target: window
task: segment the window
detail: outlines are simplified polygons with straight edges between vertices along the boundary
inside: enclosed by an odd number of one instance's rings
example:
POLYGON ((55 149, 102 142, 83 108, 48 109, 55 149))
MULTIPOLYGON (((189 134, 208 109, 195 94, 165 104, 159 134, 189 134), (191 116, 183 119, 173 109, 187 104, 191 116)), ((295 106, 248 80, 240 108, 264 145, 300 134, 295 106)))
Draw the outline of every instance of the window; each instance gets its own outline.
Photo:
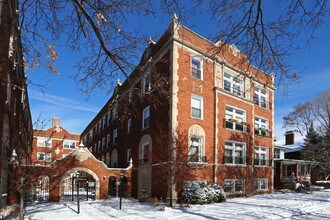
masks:
POLYGON ((225 142, 225 156, 224 160, 225 164, 245 164, 245 143, 233 142, 227 142, 229 141, 225 142))
POLYGON ((47 153, 39 152, 37 154, 37 159, 38 161, 42 161, 51 162, 51 153, 47 153))
POLYGON ((93 133, 92 129, 89 133, 89 140, 90 142, 93 138, 93 133))
POLYGON ((128 119, 127 126, 127 133, 131 133, 132 131, 132 119, 128 119))
POLYGON ((111 153, 107 152, 106 157, 106 161, 105 162, 108 167, 110 164, 110 154, 111 153))
POLYGON ((104 127, 104 119, 102 117, 100 124, 100 131, 102 131, 104 127))
POLYGON ((64 141, 63 145, 64 143, 64 149, 74 149, 76 146, 76 142, 75 141, 65 140, 64 141))
POLYGON ((249 128, 247 123, 245 123, 246 119, 246 115, 245 111, 229 106, 226 106, 226 110, 225 123, 226 128, 235 130, 239 131, 248 132, 249 128))
POLYGON ((263 118, 257 117, 255 117, 255 130, 254 130, 256 135, 265 136, 270 136, 268 129, 268 120, 263 118))
POLYGON ((51 144, 51 139, 49 138, 44 138, 40 137, 38 138, 37 139, 37 146, 40 147, 52 147, 51 144))
POLYGON ((101 150, 101 141, 102 140, 98 141, 98 152, 102 151, 101 150))
POLYGON ((191 76, 198 79, 203 80, 203 74, 202 63, 203 65, 202 58, 200 57, 192 57, 191 62, 191 76))
POLYGON ((195 136, 191 136, 190 139, 190 143, 188 155, 189 159, 189 162, 205 162, 205 158, 203 155, 203 138, 201 137, 195 136))
POLYGON ((142 129, 144 128, 148 128, 150 125, 150 108, 149 106, 147 107, 143 110, 143 116, 142 125, 142 129))
POLYGON ((244 180, 238 179, 225 179, 224 182, 224 190, 226 194, 242 194, 244 192, 245 188, 244 184, 244 180))
POLYGON ((149 162, 149 143, 145 143, 142 147, 141 157, 140 162, 141 165, 146 164, 150 163, 149 162))
POLYGON ((150 85, 150 78, 151 80, 150 74, 145 74, 143 78, 143 86, 142 90, 143 88, 143 93, 145 93, 149 92, 151 88, 150 85))
POLYGON ((113 145, 117 144, 117 143, 118 139, 117 141, 118 137, 118 133, 116 128, 113 132, 113 145))
POLYGON ((241 77, 238 75, 235 76, 230 74, 227 72, 225 72, 224 75, 224 88, 225 90, 235 94, 239 96, 245 97, 244 88, 244 82, 243 77, 241 77))
POLYGON ((283 165, 283 169, 282 173, 283 171, 282 176, 285 177, 293 177, 295 176, 294 169, 293 165, 283 165))
POLYGON ((274 158, 279 158, 277 159, 281 158, 281 154, 279 153, 281 152, 280 149, 274 149, 274 158))
POLYGON ((255 152, 254 165, 261 166, 266 166, 270 163, 268 163, 269 154, 268 152, 269 152, 268 148, 264 147, 255 147, 255 152))
POLYGON ((11 81, 10 76, 11 75, 7 74, 7 83, 6 94, 7 92, 6 96, 7 94, 6 100, 9 104, 10 103, 11 95, 11 81))
POLYGON ((259 191, 266 190, 268 190, 268 179, 264 178, 263 179, 259 179, 255 180, 255 189, 259 191))
POLYGON ((108 125, 110 125, 111 119, 111 110, 109 110, 108 113, 108 125))
POLYGON ((191 117, 194 118, 203 119, 203 98, 201 97, 197 97, 199 96, 192 95, 191 98, 191 117))
POLYGON ((106 146, 105 147, 106 141, 104 137, 102 140, 102 150, 104 150, 106 146))
POLYGON ((108 134, 107 137, 107 147, 110 147, 110 134, 108 134))
POLYGON ((127 163, 129 163, 131 159, 131 149, 127 149, 127 163))
POLYGON ((308 176, 308 166, 304 164, 298 164, 298 176, 300 176, 304 177, 308 176))
POLYGON ((103 120, 103 129, 105 129, 106 125, 106 117, 104 116, 102 120, 103 120))
POLYGON ((255 88, 254 95, 254 102, 255 104, 264 108, 267 108, 268 110, 269 106, 268 97, 268 93, 266 89, 255 88))

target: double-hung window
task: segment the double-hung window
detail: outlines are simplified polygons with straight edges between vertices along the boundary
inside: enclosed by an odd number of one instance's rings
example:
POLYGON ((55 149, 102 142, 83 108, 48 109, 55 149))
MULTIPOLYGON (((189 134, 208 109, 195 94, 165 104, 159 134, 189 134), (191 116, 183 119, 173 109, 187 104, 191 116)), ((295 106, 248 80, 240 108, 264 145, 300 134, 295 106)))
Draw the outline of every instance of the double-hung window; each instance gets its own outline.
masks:
POLYGON ((226 114, 225 118, 226 122, 225 121, 226 128, 235 130, 239 131, 248 132, 248 125, 245 123, 244 123, 246 120, 246 112, 240 109, 235 108, 230 106, 226 106, 226 114))
POLYGON ((245 164, 246 158, 246 147, 245 143, 235 142, 226 141, 225 144, 225 150, 224 163, 227 164, 245 164))
POLYGON ((259 191, 269 190, 268 189, 268 179, 264 178, 260 179, 256 179, 255 182, 255 189, 259 191))
POLYGON ((191 116, 192 118, 203 119, 203 97, 199 97, 199 96, 192 95, 191 98, 191 116))
POLYGON ((52 147, 51 143, 51 139, 50 138, 46 138, 40 137, 38 138, 37 139, 37 146, 40 147, 52 147))
POLYGON ((42 161, 51 162, 51 153, 47 153, 39 152, 37 154, 37 159, 38 161, 42 161))
POLYGON ((147 128, 150 126, 150 106, 146 107, 143 111, 143 115, 141 116, 143 116, 142 125, 142 129, 147 128))
POLYGON ((240 179, 225 179, 224 182, 224 190, 226 194, 240 194, 244 192, 245 191, 245 187, 244 180, 240 179))
POLYGON ((117 143, 118 139, 117 141, 118 137, 118 132, 116 128, 114 131, 113 129, 113 145, 117 144, 117 143))
POLYGON ((261 89, 256 87, 254 90, 254 102, 255 104, 264 108, 265 108, 269 109, 268 94, 268 93, 266 89, 261 89))
POLYGON ((74 149, 76 146, 76 142, 75 141, 65 140, 64 141, 63 145, 64 149, 74 149))
POLYGON ((254 161, 254 165, 261 166, 266 166, 270 163, 268 163, 269 157, 269 149, 266 147, 255 147, 254 161))
POLYGON ((145 74, 143 78, 143 89, 142 87, 143 93, 151 92, 150 91, 151 87, 150 83, 151 79, 150 74, 145 74))
POLYGON ((268 120, 263 118, 257 117, 255 117, 255 134, 258 135, 265 136, 269 136, 268 125, 268 120))
POLYGON ((197 136, 191 136, 190 139, 190 143, 188 155, 189 159, 189 162, 205 162, 205 158, 203 155, 203 137, 197 136))
POLYGON ((196 56, 191 58, 191 76, 198 79, 203 80, 203 61, 201 57, 196 57, 196 56))
POLYGON ((243 77, 242 77, 238 74, 236 74, 234 75, 227 72, 225 72, 224 75, 224 88, 225 90, 235 94, 239 96, 245 97, 244 86, 244 81, 243 77))
POLYGON ((140 158, 140 163, 141 165, 146 164, 150 163, 149 162, 149 153, 150 155, 149 148, 149 143, 146 143, 142 145, 141 156, 140 155, 141 160, 140 158))

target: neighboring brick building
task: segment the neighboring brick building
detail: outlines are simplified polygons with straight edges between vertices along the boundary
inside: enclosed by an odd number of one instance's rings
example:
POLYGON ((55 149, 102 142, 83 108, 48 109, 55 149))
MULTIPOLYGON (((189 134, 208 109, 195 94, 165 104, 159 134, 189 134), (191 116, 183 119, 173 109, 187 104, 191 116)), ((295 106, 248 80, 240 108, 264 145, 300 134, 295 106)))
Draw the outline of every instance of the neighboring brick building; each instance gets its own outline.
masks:
POLYGON ((170 193, 163 178, 166 161, 161 161, 158 156, 163 153, 155 140, 162 133, 180 134, 179 138, 187 141, 185 148, 175 152, 177 158, 181 155, 186 155, 187 161, 186 167, 192 172, 183 172, 176 179, 174 194, 175 197, 185 185, 195 181, 221 184, 228 195, 249 195, 255 192, 270 192, 273 188, 272 173, 274 108, 274 79, 272 75, 268 75, 248 64, 243 54, 233 45, 224 45, 225 52, 216 53, 214 47, 222 42, 214 44, 180 24, 175 16, 169 27, 158 41, 154 42, 150 39, 140 63, 123 84, 119 82, 109 100, 81 134, 84 143, 98 159, 102 160, 110 167, 126 167, 131 157, 133 161, 132 188, 131 195, 138 198, 151 197, 166 197, 170 193))
POLYGON ((22 164, 28 163, 28 155, 31 151, 32 135, 32 126, 30 110, 27 91, 27 82, 24 68, 21 42, 18 27, 18 1, 14 0, 10 1, 4 1, 0 0, 0 162, 0 208, 6 205, 9 188, 12 182, 14 174, 9 171, 8 163, 14 149, 18 156, 19 162, 22 164))
POLYGON ((44 165, 48 164, 53 161, 64 157, 70 153, 79 145, 80 139, 80 135, 76 134, 72 134, 60 126, 60 118, 54 117, 52 119, 52 126, 45 130, 33 130, 34 134, 32 150, 31 159, 33 164, 37 164, 44 165))

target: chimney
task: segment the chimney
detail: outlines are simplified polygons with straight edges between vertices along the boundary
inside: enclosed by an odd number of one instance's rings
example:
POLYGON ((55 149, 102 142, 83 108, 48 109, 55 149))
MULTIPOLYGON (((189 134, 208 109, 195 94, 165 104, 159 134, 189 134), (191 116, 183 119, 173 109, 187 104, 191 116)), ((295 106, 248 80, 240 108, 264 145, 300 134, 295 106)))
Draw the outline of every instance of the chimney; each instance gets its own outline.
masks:
POLYGON ((285 145, 290 145, 294 144, 294 131, 287 131, 285 134, 285 145))
POLYGON ((59 128, 60 124, 60 118, 58 117, 53 117, 52 120, 52 127, 54 127, 58 126, 59 128))

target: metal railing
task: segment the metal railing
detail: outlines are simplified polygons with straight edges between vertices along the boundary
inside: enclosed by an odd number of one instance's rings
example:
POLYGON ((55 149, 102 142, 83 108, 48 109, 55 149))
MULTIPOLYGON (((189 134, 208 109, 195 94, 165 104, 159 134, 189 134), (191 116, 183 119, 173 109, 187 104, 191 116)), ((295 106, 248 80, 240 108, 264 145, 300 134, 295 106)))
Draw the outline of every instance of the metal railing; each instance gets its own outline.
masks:
POLYGON ((224 123, 226 128, 239 131, 245 132, 249 132, 249 124, 244 122, 240 122, 232 119, 224 119, 224 123))
POLYGON ((254 129, 255 135, 257 135, 267 137, 271 137, 271 132, 266 129, 256 128, 254 129))
POLYGON ((228 85, 224 85, 224 89, 227 91, 239 96, 244 97, 245 97, 245 92, 241 90, 233 88, 232 88, 228 85))

